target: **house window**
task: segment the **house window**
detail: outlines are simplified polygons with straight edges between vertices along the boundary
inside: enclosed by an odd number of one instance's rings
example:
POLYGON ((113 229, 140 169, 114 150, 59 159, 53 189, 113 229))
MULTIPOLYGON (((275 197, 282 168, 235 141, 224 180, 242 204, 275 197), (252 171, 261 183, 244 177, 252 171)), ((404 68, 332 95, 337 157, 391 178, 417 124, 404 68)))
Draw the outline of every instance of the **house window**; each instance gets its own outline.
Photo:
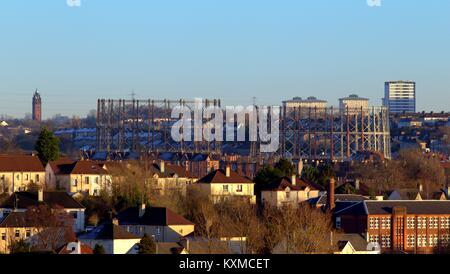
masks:
POLYGON ((238 185, 237 188, 236 192, 237 191, 238 192, 242 192, 243 190, 243 186, 242 185, 238 185))
POLYGON ((85 184, 89 184, 90 180, 90 177, 85 177, 85 184))
POLYGON ((415 235, 408 235, 407 238, 407 247, 415 247, 415 235))
POLYGON ((229 191, 228 186, 229 185, 223 185, 223 192, 228 192, 229 191))
POLYGON ((382 235, 381 238, 382 242, 381 240, 381 246, 384 248, 389 248, 391 246, 391 242, 390 235, 382 235))
POLYGON ((407 228, 410 229, 411 229, 415 228, 415 218, 411 217, 408 217, 407 220, 407 228))
POLYGON ((438 218, 436 217, 430 217, 429 220, 429 228, 432 228, 437 229, 438 227, 438 218))
POLYGON ((77 186, 78 184, 78 183, 77 179, 73 179, 72 184, 73 186, 77 186))
POLYGON ((40 180, 39 174, 36 174, 35 179, 36 177, 36 182, 39 182, 40 180))
POLYGON ((18 173, 16 176, 17 181, 18 180, 20 180, 20 175, 18 173))
POLYGON ((29 178, 28 174, 25 174, 25 180, 29 180, 29 178))
POLYGON ((30 237, 31 235, 31 231, 32 230, 28 229, 26 231, 26 237, 30 237))
POLYGON ((6 239, 6 233, 2 233, 1 236, 1 240, 5 241, 6 239))
POLYGON ((96 177, 95 179, 95 183, 98 184, 99 184, 99 177, 96 177))
POLYGON ((286 197, 286 199, 290 199, 290 191, 286 191, 285 193, 286 197))
POLYGON ((78 216, 77 212, 72 212, 73 218, 76 219, 78 218, 78 216))
POLYGON ((389 217, 382 217, 381 220, 381 228, 384 229, 390 229, 390 223, 391 221, 389 217))
POLYGON ((379 235, 370 235, 369 237, 369 241, 372 243, 379 243, 379 235))
POLYGON ((158 236, 159 234, 160 236, 161 232, 160 228, 157 228, 156 233, 158 236))
POLYGON ((20 230, 15 230, 15 237, 18 238, 20 237, 20 230))
POLYGON ((337 229, 341 229, 341 217, 336 217, 336 227, 337 229))
POLYGON ((0 181, 4 182, 5 180, 5 175, 1 175, 0 180, 0 181))
POLYGON ((429 246, 432 247, 437 246, 438 244, 438 236, 436 235, 430 235, 429 238, 429 246))
POLYGON ((369 220, 369 228, 374 229, 378 229, 379 227, 379 218, 371 217, 369 220))

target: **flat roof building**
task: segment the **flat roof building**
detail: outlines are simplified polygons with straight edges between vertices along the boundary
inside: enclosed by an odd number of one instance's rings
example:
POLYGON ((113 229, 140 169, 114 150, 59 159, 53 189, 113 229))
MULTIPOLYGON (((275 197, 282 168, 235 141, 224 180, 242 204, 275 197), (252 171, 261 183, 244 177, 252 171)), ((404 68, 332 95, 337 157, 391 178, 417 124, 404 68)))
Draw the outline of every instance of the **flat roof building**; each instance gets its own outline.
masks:
POLYGON ((416 83, 412 81, 389 81, 385 83, 385 96, 383 100, 383 105, 389 108, 390 113, 416 113, 416 83))

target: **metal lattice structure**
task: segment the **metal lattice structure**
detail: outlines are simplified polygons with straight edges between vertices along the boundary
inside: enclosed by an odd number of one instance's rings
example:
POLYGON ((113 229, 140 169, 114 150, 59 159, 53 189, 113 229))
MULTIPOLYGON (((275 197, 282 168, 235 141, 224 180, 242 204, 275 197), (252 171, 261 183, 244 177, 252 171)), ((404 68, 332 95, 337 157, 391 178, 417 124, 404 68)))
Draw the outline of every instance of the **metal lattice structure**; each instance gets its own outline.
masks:
MULTIPOLYGON (((171 137, 171 130, 172 126, 180 117, 175 119, 171 118, 172 107, 181 106, 185 106, 194 111, 195 101, 181 100, 129 100, 121 99, 117 100, 107 99, 99 99, 97 103, 97 151, 105 151, 109 152, 120 151, 149 152, 166 151, 171 152, 220 153, 221 146, 220 142, 208 142, 204 141, 198 142, 174 142, 171 137)), ((203 107, 214 106, 220 107, 221 101, 216 99, 214 100, 203 100, 203 107)))
POLYGON ((352 159, 359 153, 364 151, 368 151, 380 154, 385 158, 391 158, 390 145, 390 137, 389 114, 388 109, 384 107, 376 107, 352 109, 346 108, 341 109, 332 107, 320 108, 315 108, 288 107, 284 104, 282 112, 282 137, 281 153, 285 157, 299 159, 342 161, 352 159))

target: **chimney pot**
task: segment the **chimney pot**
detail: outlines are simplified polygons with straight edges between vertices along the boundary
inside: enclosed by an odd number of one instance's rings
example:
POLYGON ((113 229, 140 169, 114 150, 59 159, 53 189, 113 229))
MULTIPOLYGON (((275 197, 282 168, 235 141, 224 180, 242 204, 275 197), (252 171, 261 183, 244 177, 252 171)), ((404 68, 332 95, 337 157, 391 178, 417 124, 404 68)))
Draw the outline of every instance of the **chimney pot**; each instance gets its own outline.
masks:
POLYGON ((146 204, 141 204, 139 208, 139 215, 140 219, 145 213, 146 209, 146 204))
POLYGON ((329 182, 329 186, 327 196, 328 201, 328 205, 327 205, 330 210, 334 209, 335 207, 335 179, 333 178, 331 178, 329 182))
POLYGON ((298 168, 297 172, 299 177, 303 176, 302 175, 303 169, 304 168, 303 165, 303 161, 304 160, 300 159, 298 164, 298 168))
POLYGON ((160 169, 161 173, 164 173, 165 171, 165 162, 162 160, 160 163, 160 169))
POLYGON ((296 186, 297 182, 296 181, 296 176, 297 178, 296 174, 293 174, 291 178, 291 181, 292 185, 296 186))

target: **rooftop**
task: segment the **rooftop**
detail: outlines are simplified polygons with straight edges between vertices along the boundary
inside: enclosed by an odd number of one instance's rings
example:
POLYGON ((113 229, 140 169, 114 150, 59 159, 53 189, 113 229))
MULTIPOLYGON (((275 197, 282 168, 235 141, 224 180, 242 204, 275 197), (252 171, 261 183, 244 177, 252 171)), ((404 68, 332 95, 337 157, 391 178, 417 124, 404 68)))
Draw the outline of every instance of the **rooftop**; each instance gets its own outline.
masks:
POLYGON ((37 156, 33 155, 12 155, 8 154, 8 155, 2 154, 4 155, 0 155, 0 172, 45 172, 45 168, 37 156))
MULTIPOLYGON (((12 208, 25 209, 30 207, 37 206, 40 204, 38 200, 38 194, 35 192, 16 192, 11 194, 9 198, 4 202, 0 204, 0 208, 12 208)), ((43 203, 51 207, 59 206, 65 208, 78 209, 82 209, 85 207, 74 199, 66 192, 48 192, 44 191, 43 196, 43 203)))
POLYGON ((228 177, 227 178, 226 173, 223 169, 219 169, 209 173, 209 174, 204 177, 200 179, 197 183, 212 184, 218 183, 219 184, 253 184, 253 181, 246 177, 240 175, 234 171, 230 170, 230 176, 228 177))

